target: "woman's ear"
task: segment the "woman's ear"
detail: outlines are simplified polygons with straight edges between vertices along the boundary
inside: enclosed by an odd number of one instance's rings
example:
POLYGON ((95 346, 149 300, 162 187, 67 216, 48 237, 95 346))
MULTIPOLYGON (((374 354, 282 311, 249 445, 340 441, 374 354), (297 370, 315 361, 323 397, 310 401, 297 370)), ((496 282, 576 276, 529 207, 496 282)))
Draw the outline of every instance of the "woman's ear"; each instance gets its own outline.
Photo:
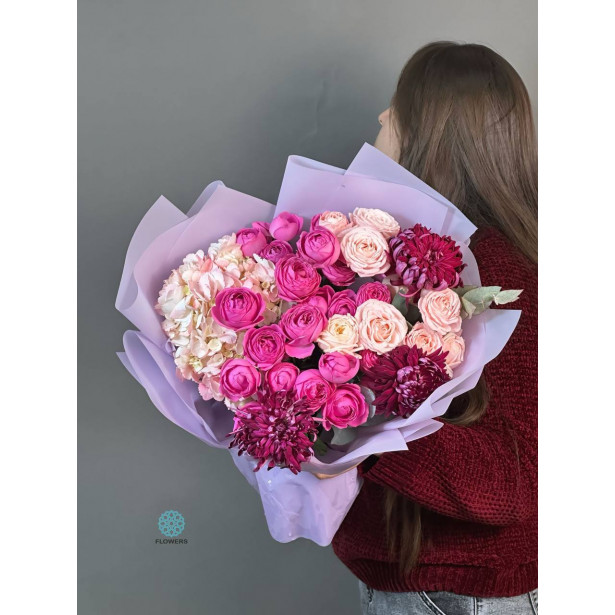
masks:
POLYGON ((394 115, 389 107, 378 116, 378 120, 382 127, 375 141, 374 146, 388 156, 397 162, 400 155, 400 148, 398 134, 394 124, 394 115))

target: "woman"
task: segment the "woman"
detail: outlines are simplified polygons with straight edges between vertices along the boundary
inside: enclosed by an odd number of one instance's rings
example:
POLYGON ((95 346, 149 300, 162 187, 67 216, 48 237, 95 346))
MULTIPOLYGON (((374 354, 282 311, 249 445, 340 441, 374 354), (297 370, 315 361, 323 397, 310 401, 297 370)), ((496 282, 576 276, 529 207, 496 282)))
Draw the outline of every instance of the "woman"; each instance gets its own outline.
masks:
POLYGON ((408 444, 408 451, 387 453, 365 460, 357 470, 365 479, 360 493, 332 542, 336 555, 360 580, 363 613, 452 615, 473 614, 523 615, 537 612, 537 168, 535 135, 528 94, 519 76, 503 58, 485 46, 433 43, 419 50, 405 65, 389 108, 378 117, 382 126, 375 145, 456 204, 479 228, 471 240, 483 284, 525 289, 515 307, 523 311, 518 325, 504 351, 485 368, 476 388, 455 400, 443 418, 444 425, 437 433, 408 444))

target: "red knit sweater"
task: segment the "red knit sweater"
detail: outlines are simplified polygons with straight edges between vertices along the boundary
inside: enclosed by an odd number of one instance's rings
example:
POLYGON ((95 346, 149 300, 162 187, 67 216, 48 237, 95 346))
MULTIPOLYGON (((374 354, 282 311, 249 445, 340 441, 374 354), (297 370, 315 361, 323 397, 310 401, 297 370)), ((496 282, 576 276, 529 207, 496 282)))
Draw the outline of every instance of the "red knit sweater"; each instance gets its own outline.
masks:
POLYGON ((357 577, 374 589, 388 591, 447 591, 480 597, 501 597, 521 594, 537 588, 537 268, 531 264, 495 229, 486 228, 478 231, 472 239, 471 248, 477 260, 483 285, 499 285, 506 289, 525 289, 519 300, 508 307, 522 310, 519 324, 501 354, 484 368, 484 375, 491 394, 486 412, 479 422, 468 427, 446 424, 434 434, 409 443, 407 451, 385 453, 368 469, 363 463, 358 470, 365 480, 360 493, 333 540, 333 551, 357 577), (382 505, 384 487, 391 488, 421 505, 423 528, 421 552, 418 563, 409 576, 403 577, 387 552, 382 505))

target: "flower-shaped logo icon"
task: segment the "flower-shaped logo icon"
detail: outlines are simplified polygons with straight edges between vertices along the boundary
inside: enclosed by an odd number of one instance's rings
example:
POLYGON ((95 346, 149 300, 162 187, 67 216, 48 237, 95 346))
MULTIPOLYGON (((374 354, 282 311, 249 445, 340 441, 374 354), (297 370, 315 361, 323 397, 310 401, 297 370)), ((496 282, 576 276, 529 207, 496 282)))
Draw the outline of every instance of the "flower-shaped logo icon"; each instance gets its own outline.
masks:
POLYGON ((158 521, 158 526, 161 533, 167 537, 177 537, 185 530, 185 521, 183 515, 177 511, 169 510, 161 514, 158 521))

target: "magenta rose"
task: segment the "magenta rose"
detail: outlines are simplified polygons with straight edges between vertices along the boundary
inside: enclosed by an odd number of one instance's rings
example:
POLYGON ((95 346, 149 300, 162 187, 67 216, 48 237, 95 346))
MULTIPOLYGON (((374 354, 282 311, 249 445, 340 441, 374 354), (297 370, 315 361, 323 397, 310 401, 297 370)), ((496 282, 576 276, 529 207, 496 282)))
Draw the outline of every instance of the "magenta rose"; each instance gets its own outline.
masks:
POLYGON ((302 258, 296 255, 288 255, 283 257, 276 263, 275 270, 275 278, 278 289, 278 294, 280 298, 289 301, 299 301, 308 297, 316 293, 320 285, 321 279, 317 270, 309 263, 302 258))
POLYGON ((225 327, 238 331, 254 326, 262 321, 265 308, 265 303, 263 297, 247 288, 241 287, 232 287, 221 290, 215 297, 215 304, 211 310, 212 316, 216 322, 225 327))
POLYGON ((274 239, 289 241, 296 237, 303 225, 303 218, 294 214, 287 212, 282 212, 273 219, 269 226, 269 230, 274 239))
POLYGON ((373 351, 369 350, 364 350, 359 353, 361 356, 361 370, 365 371, 371 369, 378 361, 379 355, 373 351))
POLYGON ((275 263, 279 262, 280 259, 285 256, 293 253, 293 248, 287 241, 279 240, 274 240, 269 243, 259 252, 259 256, 275 263))
POLYGON ((292 357, 299 358, 305 358, 311 355, 314 349, 314 343, 327 324, 327 319, 325 315, 317 306, 306 303, 301 303, 292 307, 283 314, 280 323, 282 329, 288 340, 285 347, 287 354, 292 357))
POLYGON ((356 357, 349 354, 337 352, 325 353, 320 356, 318 367, 321 374, 326 380, 332 383, 339 384, 347 382, 356 376, 359 370, 360 364, 360 360, 356 357))
POLYGON ((355 281, 356 275, 343 261, 339 260, 332 265, 322 268, 321 270, 324 276, 333 284, 337 286, 350 286, 355 281))
POLYGON ((256 366, 263 370, 267 370, 277 363, 281 361, 285 353, 285 337, 281 328, 277 325, 269 325, 257 328, 251 328, 246 331, 243 342, 244 356, 251 360, 256 366))
POLYGON ((340 245, 338 240, 332 232, 323 227, 318 227, 313 230, 301 233, 297 245, 297 253, 316 267, 323 267, 332 265, 338 260, 340 253, 340 245))
POLYGON ((252 227, 255 229, 260 230, 267 239, 271 238, 271 234, 269 229, 270 225, 268 222, 262 221, 256 221, 252 223, 252 227))
POLYGON ((250 257, 255 253, 259 253, 267 244, 267 239, 263 232, 256 228, 243 228, 236 233, 236 241, 241 247, 242 252, 245 257, 250 257))
POLYGON ((360 387, 355 384, 343 384, 337 386, 333 393, 329 396, 322 412, 323 426, 325 430, 330 430, 332 426, 340 428, 352 427, 356 427, 364 423, 369 418, 369 408, 367 403, 361 392, 360 387))
POLYGON ((260 382, 260 374, 254 365, 249 361, 245 359, 229 359, 223 365, 220 374, 220 391, 228 398, 233 401, 236 401, 247 398, 255 394, 260 382))
POLYGON ((314 305, 320 309, 325 315, 328 310, 329 303, 335 292, 331 286, 326 285, 319 288, 315 294, 306 299, 302 303, 314 305))
POLYGON ((295 382, 295 392, 298 399, 305 400, 311 410, 315 412, 321 408, 325 403, 334 390, 331 384, 324 379, 318 370, 310 369, 300 373, 295 382))
POLYGON ((300 371, 298 367, 288 362, 281 362, 273 366, 266 374, 266 379, 269 389, 274 392, 285 391, 289 391, 293 390, 298 374, 299 376, 300 371))
POLYGON ((350 314, 350 315, 354 316, 357 306, 356 295, 350 288, 342 291, 335 293, 329 303, 327 314, 329 318, 335 314, 346 315, 350 314))
POLYGON ((388 287, 383 283, 375 281, 376 282, 370 282, 360 287, 357 293, 357 305, 359 305, 370 299, 374 299, 388 303, 391 303, 391 293, 388 287))

